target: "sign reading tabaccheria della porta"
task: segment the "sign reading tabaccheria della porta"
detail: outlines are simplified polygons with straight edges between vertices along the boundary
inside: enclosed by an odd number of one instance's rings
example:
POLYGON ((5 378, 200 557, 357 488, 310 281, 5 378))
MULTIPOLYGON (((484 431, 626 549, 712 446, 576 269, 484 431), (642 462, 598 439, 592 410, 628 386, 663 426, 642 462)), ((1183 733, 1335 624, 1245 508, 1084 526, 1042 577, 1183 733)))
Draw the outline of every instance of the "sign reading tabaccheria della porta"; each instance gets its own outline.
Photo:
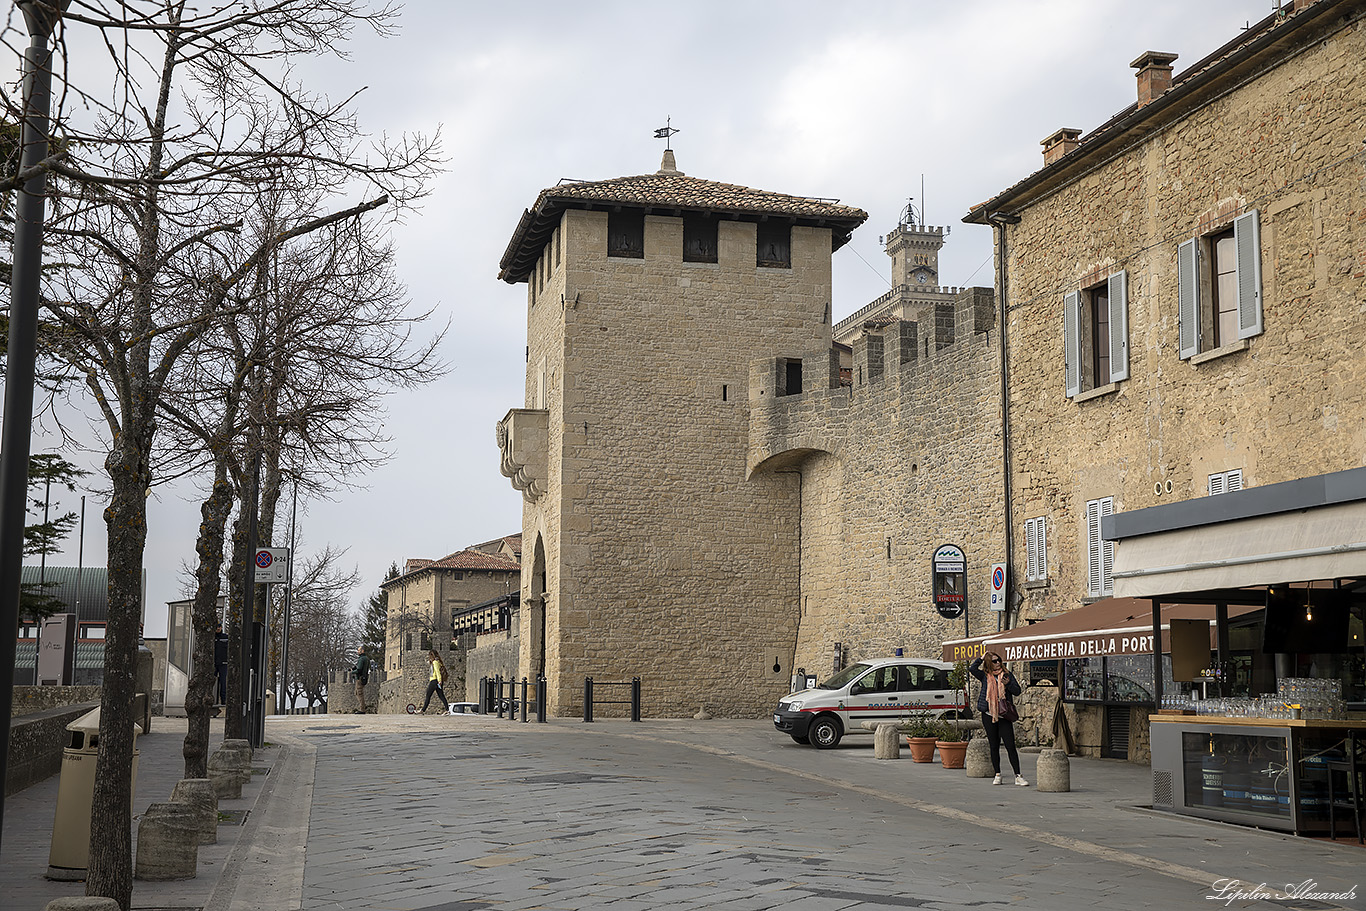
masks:
POLYGON ((1098 634, 1044 639, 1039 641, 988 643, 1001 651, 1006 661, 1036 660, 1117 655, 1151 655, 1153 639, 1152 634, 1133 633, 1129 634, 1098 634))

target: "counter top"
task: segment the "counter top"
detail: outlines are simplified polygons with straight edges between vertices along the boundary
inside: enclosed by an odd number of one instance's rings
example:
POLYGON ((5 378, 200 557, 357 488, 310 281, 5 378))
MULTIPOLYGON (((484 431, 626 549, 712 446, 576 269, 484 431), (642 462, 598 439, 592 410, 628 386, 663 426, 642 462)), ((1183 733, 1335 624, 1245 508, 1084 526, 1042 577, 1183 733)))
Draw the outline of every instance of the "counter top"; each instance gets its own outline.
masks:
POLYGON ((1149 715, 1150 722, 1182 722, 1197 725, 1276 727, 1285 728, 1316 729, 1357 729, 1366 730, 1366 719, 1323 720, 1303 719, 1276 719, 1249 717, 1233 717, 1183 714, 1174 712, 1159 712, 1149 715))

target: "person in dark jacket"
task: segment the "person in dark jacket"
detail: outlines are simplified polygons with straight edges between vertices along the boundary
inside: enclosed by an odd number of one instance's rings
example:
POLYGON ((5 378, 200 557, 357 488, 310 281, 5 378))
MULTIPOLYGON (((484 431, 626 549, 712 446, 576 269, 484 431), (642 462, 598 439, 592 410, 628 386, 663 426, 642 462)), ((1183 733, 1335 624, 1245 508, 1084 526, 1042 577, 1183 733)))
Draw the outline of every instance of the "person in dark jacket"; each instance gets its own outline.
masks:
POLYGON ((1012 721, 1000 716, 1003 703, 1013 704, 1013 697, 1021 693, 1022 689, 1015 677, 1006 667, 998 652, 988 651, 970 664, 969 671, 981 684, 977 701, 977 707, 983 727, 987 735, 995 775, 992 784, 1001 785, 1000 746, 1004 743, 1015 774, 1015 785, 1027 787, 1029 783, 1022 775, 1012 721))

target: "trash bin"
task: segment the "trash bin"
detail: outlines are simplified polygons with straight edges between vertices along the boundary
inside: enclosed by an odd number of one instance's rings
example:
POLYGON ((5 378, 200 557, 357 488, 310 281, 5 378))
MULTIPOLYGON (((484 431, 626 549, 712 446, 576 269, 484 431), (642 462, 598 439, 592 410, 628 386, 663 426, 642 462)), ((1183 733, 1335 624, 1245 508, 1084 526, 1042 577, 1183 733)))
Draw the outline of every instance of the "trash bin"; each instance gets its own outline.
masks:
POLYGON ((264 712, 265 716, 272 716, 276 714, 276 697, 274 692, 266 689, 264 702, 265 708, 264 712))
MULTIPOLYGON (((95 708, 67 726, 70 735, 63 757, 49 859, 48 879, 62 881, 80 881, 85 879, 88 865, 91 820, 100 723, 100 708, 95 708)), ((136 738, 142 731, 141 725, 134 724, 134 747, 131 768, 130 796, 136 777, 138 762, 136 738)))

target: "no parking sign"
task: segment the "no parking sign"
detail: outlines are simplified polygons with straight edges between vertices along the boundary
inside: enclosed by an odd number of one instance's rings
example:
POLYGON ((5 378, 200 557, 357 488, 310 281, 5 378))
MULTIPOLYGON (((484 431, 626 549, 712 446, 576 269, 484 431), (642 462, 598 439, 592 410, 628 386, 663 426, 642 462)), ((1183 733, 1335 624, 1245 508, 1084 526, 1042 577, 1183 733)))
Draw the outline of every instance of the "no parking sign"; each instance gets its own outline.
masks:
POLYGON ((990 610, 995 611, 1005 611, 1005 605, 1006 563, 994 563, 991 568, 990 593, 990 610))
POLYGON ((254 578, 256 583, 283 583, 288 582, 289 548, 258 548, 255 555, 255 567, 254 578))

